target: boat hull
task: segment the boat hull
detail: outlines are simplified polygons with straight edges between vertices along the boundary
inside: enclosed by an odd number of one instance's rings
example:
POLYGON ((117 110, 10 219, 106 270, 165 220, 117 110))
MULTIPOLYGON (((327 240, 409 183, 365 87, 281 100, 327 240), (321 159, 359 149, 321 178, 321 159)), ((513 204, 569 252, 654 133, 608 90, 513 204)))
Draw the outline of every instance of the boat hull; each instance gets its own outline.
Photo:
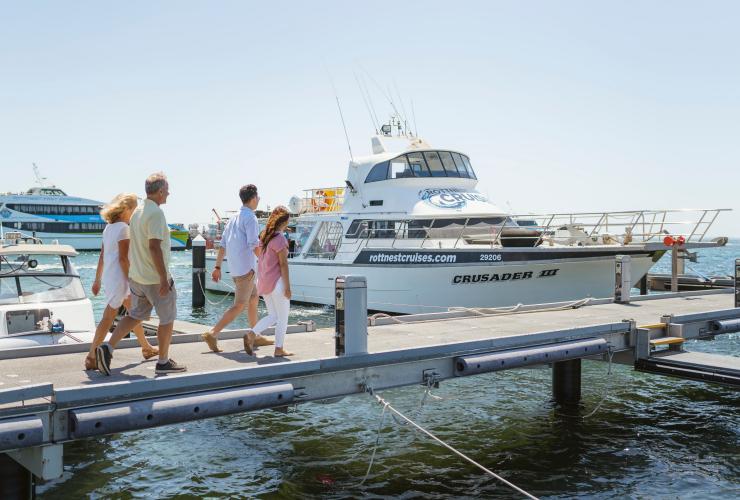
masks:
MULTIPOLYGON (((577 300, 589 297, 599 298, 613 296, 615 281, 615 255, 606 256, 514 262, 437 264, 429 265, 402 265, 290 261, 292 301, 329 305, 334 305, 334 281, 337 275, 361 275, 367 278, 368 309, 373 310, 408 314, 445 311, 451 308, 484 308, 577 300)), ((632 255, 631 274, 634 287, 654 264, 655 252, 646 252, 632 255)), ((206 288, 213 291, 232 292, 233 285, 227 272, 227 262, 221 267, 225 280, 217 284, 209 279, 215 260, 210 257, 207 261, 208 275, 206 288)))
POLYGON ((62 344, 76 344, 80 342, 89 342, 93 340, 96 326, 93 315, 92 305, 89 299, 74 300, 74 301, 20 304, 9 304, 0 306, 0 320, 2 321, 0 331, 0 350, 62 344), (59 319, 63 321, 67 334, 44 332, 33 332, 8 335, 7 327, 8 323, 7 318, 13 312, 31 312, 38 309, 50 311, 53 320, 59 319))

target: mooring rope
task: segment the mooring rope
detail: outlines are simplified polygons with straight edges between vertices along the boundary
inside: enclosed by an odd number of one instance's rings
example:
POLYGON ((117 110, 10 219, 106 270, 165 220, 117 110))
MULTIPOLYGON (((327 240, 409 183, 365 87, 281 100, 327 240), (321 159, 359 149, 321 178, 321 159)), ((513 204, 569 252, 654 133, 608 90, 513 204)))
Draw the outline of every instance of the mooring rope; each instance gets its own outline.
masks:
POLYGON ((230 297, 233 293, 234 287, 222 280, 221 280, 225 286, 232 289, 232 291, 226 292, 224 296, 221 300, 217 301, 209 300, 203 285, 198 279, 199 288, 200 288, 202 292, 207 303, 214 306, 220 305, 230 297))
MULTIPOLYGON (((436 436, 412 420, 396 409, 388 402, 378 395, 368 386, 366 386, 366 392, 376 399, 379 404, 383 406, 383 418, 385 415, 386 411, 390 411, 392 416, 396 415, 405 421, 405 423, 410 425, 436 442, 492 477, 520 493, 525 497, 534 500, 538 500, 536 497, 515 485, 489 469, 485 467, 436 436)), ((370 472, 379 440, 380 434, 380 426, 376 440, 376 447, 373 453, 371 462, 363 482, 366 480, 370 472)), ((381 423, 382 427, 384 417, 381 423)))
POLYGON ((585 415, 570 415, 560 412, 558 414, 565 417, 572 418, 579 418, 584 420, 596 414, 606 400, 609 395, 611 387, 612 361, 614 351, 610 348, 608 351, 608 366, 606 376, 605 374, 604 392, 601 399, 592 411, 585 415))

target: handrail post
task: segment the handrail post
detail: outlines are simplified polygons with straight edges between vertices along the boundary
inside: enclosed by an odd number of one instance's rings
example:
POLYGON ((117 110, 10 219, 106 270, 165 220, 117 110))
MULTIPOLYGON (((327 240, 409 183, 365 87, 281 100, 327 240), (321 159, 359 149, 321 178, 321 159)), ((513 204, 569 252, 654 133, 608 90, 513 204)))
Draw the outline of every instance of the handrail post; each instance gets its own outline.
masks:
POLYGON ((458 236, 458 237, 453 247, 453 248, 457 248, 457 245, 465 230, 470 219, 471 218, 466 218, 466 221, 458 236))
POLYGON ((427 239, 429 239, 429 235, 432 228, 436 219, 431 219, 431 223, 427 231, 420 247, 420 248, 424 248, 424 244, 427 239))

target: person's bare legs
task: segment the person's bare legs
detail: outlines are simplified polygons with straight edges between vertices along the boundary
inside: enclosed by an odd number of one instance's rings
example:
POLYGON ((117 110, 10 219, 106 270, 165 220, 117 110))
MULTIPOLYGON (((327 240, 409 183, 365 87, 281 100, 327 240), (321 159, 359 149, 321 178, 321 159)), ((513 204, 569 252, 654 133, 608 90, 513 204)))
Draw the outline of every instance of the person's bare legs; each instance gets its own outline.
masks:
POLYGON ((85 368, 88 370, 94 369, 96 366, 95 349, 104 341, 105 337, 113 323, 116 316, 117 310, 107 305, 104 311, 101 319, 97 326, 93 340, 89 351, 85 359, 85 368))
POLYGON ((159 324, 157 331, 157 336, 159 351, 159 361, 163 363, 169 359, 169 349, 173 332, 174 322, 164 325, 159 324))
MULTIPOLYGON (((122 338, 137 327, 141 325, 142 321, 135 319, 130 316, 124 316, 121 320, 117 325, 108 342, 111 347, 115 348, 122 338)), ((161 346, 160 349, 161 352, 161 346)))
POLYGON ((235 302, 229 309, 225 311, 221 318, 213 328, 211 332, 215 337, 228 325, 236 319, 246 306, 246 304, 242 303, 237 303, 235 302))
MULTIPOLYGON (((96 368, 95 349, 103 342, 107 333, 115 320, 118 310, 108 305, 105 309, 102 317, 97 327, 91 346, 90 350, 85 360, 85 366, 88 370, 96 368)), ((149 359, 157 354, 159 350, 150 344, 144 333, 143 327, 139 324, 133 328, 134 333, 138 341, 142 348, 142 354, 145 359, 149 359)), ((130 307, 130 298, 123 302, 125 307, 130 307)), ((129 332, 126 332, 122 335, 124 336, 129 332)))
POLYGON ((158 348, 151 345, 146 336, 142 325, 140 324, 134 328, 133 331, 141 347, 142 351, 142 356, 146 359, 150 359, 158 354, 158 348))
MULTIPOLYGON (((143 328, 141 324, 140 324, 134 328, 133 331, 142 349, 142 355, 145 359, 149 359, 158 354, 158 349, 150 344, 146 336, 143 328)), ((126 309, 130 311, 131 305, 131 300, 130 296, 124 300, 123 304, 126 309)))

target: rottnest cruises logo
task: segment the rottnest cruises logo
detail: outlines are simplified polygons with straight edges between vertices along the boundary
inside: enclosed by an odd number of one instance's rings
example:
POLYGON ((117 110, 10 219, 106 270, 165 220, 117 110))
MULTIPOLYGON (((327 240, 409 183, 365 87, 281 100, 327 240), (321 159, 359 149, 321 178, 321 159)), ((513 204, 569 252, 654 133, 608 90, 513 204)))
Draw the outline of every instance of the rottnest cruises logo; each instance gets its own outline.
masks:
POLYGON ((465 191, 459 189, 449 188, 430 188, 419 191, 419 198, 429 204, 439 208, 460 208, 465 207, 468 201, 477 201, 486 202, 487 198, 480 193, 465 191))

